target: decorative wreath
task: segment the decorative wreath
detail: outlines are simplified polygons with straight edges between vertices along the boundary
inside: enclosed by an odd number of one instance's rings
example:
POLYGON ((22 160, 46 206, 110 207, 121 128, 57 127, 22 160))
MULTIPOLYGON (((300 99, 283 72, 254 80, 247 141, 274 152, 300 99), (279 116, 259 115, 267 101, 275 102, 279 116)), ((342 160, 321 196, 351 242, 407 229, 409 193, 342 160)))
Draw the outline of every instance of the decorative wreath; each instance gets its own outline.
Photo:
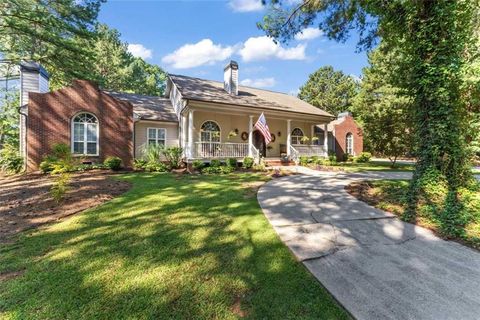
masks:
POLYGON ((248 133, 246 132, 242 132, 241 137, 242 140, 245 141, 248 139, 248 133))
POLYGON ((275 142, 276 138, 275 134, 271 133, 271 142, 275 142))

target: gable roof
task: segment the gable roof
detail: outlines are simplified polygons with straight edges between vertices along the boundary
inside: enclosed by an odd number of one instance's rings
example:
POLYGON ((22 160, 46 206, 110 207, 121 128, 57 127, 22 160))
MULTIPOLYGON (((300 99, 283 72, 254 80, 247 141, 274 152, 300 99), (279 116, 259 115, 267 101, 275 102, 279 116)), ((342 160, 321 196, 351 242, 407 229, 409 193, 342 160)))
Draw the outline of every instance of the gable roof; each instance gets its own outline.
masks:
POLYGON ((137 94, 119 92, 107 91, 103 91, 106 93, 116 98, 121 100, 130 102, 133 106, 133 111, 136 116, 143 120, 169 121, 174 122, 178 122, 177 116, 169 99, 161 97, 155 96, 149 96, 137 94))
POLYGON ((253 107, 282 111, 286 111, 334 118, 334 116, 329 113, 314 106, 296 97, 283 93, 243 86, 239 86, 238 96, 231 95, 224 90, 223 82, 202 79, 179 75, 169 74, 170 78, 185 99, 236 105, 240 106, 253 107))

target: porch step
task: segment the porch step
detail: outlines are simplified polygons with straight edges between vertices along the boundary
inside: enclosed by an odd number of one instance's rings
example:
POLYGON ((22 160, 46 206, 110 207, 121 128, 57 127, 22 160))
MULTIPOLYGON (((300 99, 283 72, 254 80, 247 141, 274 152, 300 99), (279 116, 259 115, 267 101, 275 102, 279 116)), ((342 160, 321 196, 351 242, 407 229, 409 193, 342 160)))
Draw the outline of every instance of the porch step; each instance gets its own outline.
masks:
POLYGON ((270 159, 266 158, 265 160, 264 158, 264 164, 265 162, 266 166, 289 166, 294 165, 296 164, 292 161, 283 161, 280 159, 270 159))

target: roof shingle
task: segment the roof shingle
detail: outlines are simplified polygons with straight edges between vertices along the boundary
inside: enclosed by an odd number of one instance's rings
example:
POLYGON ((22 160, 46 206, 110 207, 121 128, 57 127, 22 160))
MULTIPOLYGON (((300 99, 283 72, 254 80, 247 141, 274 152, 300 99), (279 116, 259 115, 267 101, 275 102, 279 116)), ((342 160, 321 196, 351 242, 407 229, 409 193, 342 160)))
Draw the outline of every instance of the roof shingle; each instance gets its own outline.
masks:
POLYGON ((202 79, 179 75, 169 74, 170 78, 175 84, 185 99, 199 100, 201 101, 232 104, 240 106, 255 107, 269 109, 301 113, 319 116, 334 117, 333 115, 306 102, 296 97, 283 93, 243 86, 239 86, 239 91, 238 96, 228 94, 223 87, 223 82, 202 79))

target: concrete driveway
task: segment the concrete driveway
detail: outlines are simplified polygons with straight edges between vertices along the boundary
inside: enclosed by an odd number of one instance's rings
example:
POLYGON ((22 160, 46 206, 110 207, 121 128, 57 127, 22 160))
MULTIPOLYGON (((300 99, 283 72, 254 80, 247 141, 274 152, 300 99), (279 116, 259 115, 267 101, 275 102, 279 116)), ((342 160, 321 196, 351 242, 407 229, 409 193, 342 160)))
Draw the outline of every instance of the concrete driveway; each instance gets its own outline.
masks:
POLYGON ((456 243, 442 240, 426 229, 400 221, 392 215, 369 206, 346 193, 343 187, 354 180, 381 178, 404 179, 411 177, 409 173, 388 173, 384 172, 353 174, 323 173, 301 168, 304 174, 275 179, 266 184, 259 190, 258 199, 264 213, 282 240, 294 254, 349 312, 358 319, 480 319, 480 253, 456 243))

